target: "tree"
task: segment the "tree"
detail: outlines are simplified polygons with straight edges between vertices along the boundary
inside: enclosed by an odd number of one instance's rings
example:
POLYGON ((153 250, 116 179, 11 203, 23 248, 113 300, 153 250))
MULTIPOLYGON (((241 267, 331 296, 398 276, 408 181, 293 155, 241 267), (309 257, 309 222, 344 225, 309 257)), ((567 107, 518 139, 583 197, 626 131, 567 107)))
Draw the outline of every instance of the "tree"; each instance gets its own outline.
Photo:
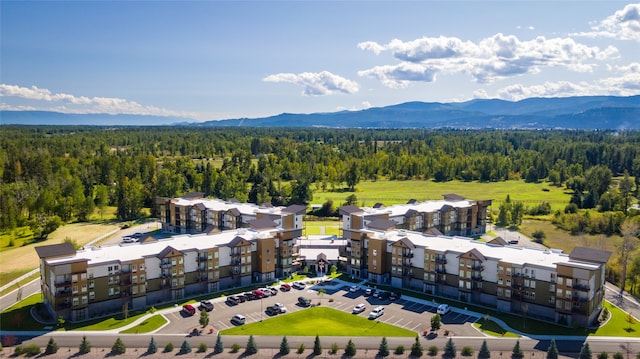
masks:
POLYGON ((478 353, 478 359, 490 359, 491 354, 490 353, 490 349, 489 351, 488 346, 485 339, 483 342, 480 349, 478 353))
POLYGON ((357 206, 358 204, 358 199, 356 195, 354 194, 350 194, 352 195, 347 196, 344 205, 350 205, 357 206))
POLYGON ((419 337, 416 335, 414 344, 412 346, 410 356, 416 358, 418 358, 422 356, 423 354, 423 348, 419 340, 419 337))
POLYGON ((637 222, 636 222, 631 219, 627 219, 621 225, 620 229, 623 239, 619 244, 618 248, 621 258, 622 274, 621 279, 621 283, 620 287, 622 292, 625 288, 627 274, 627 270, 629 259, 629 255, 638 244, 637 236, 640 232, 640 228, 637 222))
POLYGON ((192 352, 192 349, 190 343, 186 340, 185 339, 181 345, 179 352, 181 354, 187 354, 192 352))
POLYGON ((87 340, 86 336, 83 335, 82 340, 79 347, 79 353, 82 354, 86 354, 90 352, 91 350, 91 345, 89 341, 87 340))
POLYGON ((58 349, 58 345, 57 344, 52 337, 49 340, 44 353, 45 355, 49 355, 57 353, 58 349))
POLYGON ((604 352, 599 353, 597 356, 598 359, 608 359, 608 353, 603 351, 604 352))
POLYGON ((254 338, 251 334, 248 340, 245 352, 248 355, 252 355, 257 353, 258 351, 257 343, 256 343, 254 338))
POLYGON ((349 357, 352 357, 356 355, 357 351, 356 347, 352 340, 350 339, 347 344, 345 348, 345 355, 349 357))
POLYGON ((126 351, 126 347, 122 340, 121 340, 119 336, 114 343, 111 349, 111 353, 114 355, 121 355, 125 353, 126 351))
POLYGON ((432 345, 428 347, 427 352, 429 356, 433 357, 437 355, 438 351, 438 347, 434 345, 432 345))
POLYGON ((546 358, 549 359, 558 359, 559 353, 556 344, 555 339, 552 339, 550 343, 550 345, 547 351, 547 355, 546 358))
POLYGON ((95 185, 94 193, 95 191, 95 204, 98 209, 99 215, 102 220, 105 210, 105 209, 108 204, 108 190, 107 186, 103 184, 95 185))
POLYGON ((208 349, 206 344, 204 343, 200 343, 198 347, 198 348, 197 352, 199 353, 203 353, 207 351, 207 349, 208 349))
POLYGON ((441 317, 439 314, 435 314, 435 315, 431 317, 431 329, 432 331, 436 331, 440 329, 441 327, 441 317))
POLYGON ((313 355, 321 355, 322 353, 322 348, 319 337, 317 334, 314 341, 313 355))
POLYGON ((206 310, 202 310, 200 313, 200 317, 199 322, 202 327, 206 327, 209 323, 210 319, 207 311, 206 310))
POLYGON ((148 354, 152 354, 157 353, 158 349, 158 345, 153 336, 152 336, 148 346, 147 352, 148 354))
POLYGON ((387 340, 386 337, 383 337, 380 343, 378 353, 377 355, 383 357, 389 356, 391 354, 390 353, 387 340))
POLYGON ((285 335, 281 341, 279 353, 284 356, 290 353, 290 347, 287 339, 285 335))
POLYGON ((455 358, 457 354, 457 351, 454 343, 453 342, 452 338, 449 338, 449 339, 445 345, 444 350, 443 356, 446 358, 455 358))
POLYGON ((583 345, 579 354, 579 359, 591 359, 592 357, 592 352, 587 341, 583 345))
POLYGON ((524 357, 524 353, 520 346, 519 340, 517 340, 516 343, 513 348, 512 353, 512 358, 515 359, 521 359, 524 357))
POLYGON ((174 346, 173 343, 170 342, 166 344, 163 351, 166 353, 171 352, 174 350, 174 346))
POLYGON ((223 352, 224 351, 224 347, 223 343, 222 338, 219 331, 216 340, 216 342, 214 348, 214 354, 219 354, 223 352))

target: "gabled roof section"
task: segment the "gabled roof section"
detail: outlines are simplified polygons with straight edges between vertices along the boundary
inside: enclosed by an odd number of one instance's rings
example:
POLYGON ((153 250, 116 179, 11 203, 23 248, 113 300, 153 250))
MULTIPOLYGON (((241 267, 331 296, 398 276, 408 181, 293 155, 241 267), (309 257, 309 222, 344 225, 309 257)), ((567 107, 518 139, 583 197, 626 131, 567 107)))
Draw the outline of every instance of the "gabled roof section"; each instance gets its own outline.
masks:
POLYGON ((448 212, 454 209, 454 207, 448 204, 446 204, 444 205, 440 208, 441 213, 442 212, 448 212))
POLYGON ((228 214, 229 213, 234 216, 236 216, 236 217, 241 215, 241 213, 239 209, 235 208, 232 208, 228 210, 228 214))
POLYGON ((316 260, 318 262, 328 262, 327 259, 327 255, 322 252, 317 255, 316 260))
POLYGON ((347 205, 339 207, 339 211, 340 215, 344 215, 347 214, 347 215, 351 214, 364 212, 362 209, 356 206, 350 205, 347 205))
POLYGON ((492 244, 504 246, 508 244, 508 242, 504 239, 501 237, 497 237, 493 239, 487 242, 487 243, 492 244))
POLYGON ((188 200, 190 200, 199 199, 204 197, 206 193, 202 192, 191 192, 181 197, 188 200))
POLYGON ((606 263, 611 256, 611 252, 603 250, 591 248, 583 247, 575 247, 569 255, 569 259, 578 260, 599 263, 606 263))
POLYGON ((418 200, 416 199, 411 199, 406 203, 409 204, 417 204, 418 202, 418 200))
POLYGON ((254 229, 259 230, 268 229, 272 229, 277 228, 277 224, 271 220, 267 218, 261 218, 257 219, 248 221, 249 226, 254 229))
POLYGON ((444 194, 443 196, 444 200, 451 201, 461 201, 466 200, 466 198, 462 196, 456 194, 450 193, 452 194, 444 194))
POLYGON ((234 198, 229 198, 228 201, 230 203, 240 203, 240 201, 238 199, 234 198))
POLYGON ((474 257, 484 262, 485 260, 486 262, 486 257, 476 248, 472 248, 472 249, 464 253, 457 257, 460 257, 465 254, 469 254, 474 257))
POLYGON ((413 209, 409 209, 405 214, 404 217, 409 218, 416 216, 419 212, 413 209))
POLYGON ((397 223, 391 220, 381 219, 376 219, 369 223, 367 227, 371 229, 375 229, 380 230, 387 231, 391 229, 395 228, 396 224, 397 223))
POLYGON ((404 237, 393 243, 393 246, 397 246, 396 245, 413 250, 416 248, 414 244, 406 237, 404 237))
POLYGON ((228 246, 232 248, 244 243, 244 242, 248 242, 245 238, 238 236, 237 236, 229 242, 228 246))
POLYGON ((436 236, 443 236, 443 233, 440 231, 435 227, 432 227, 428 229, 423 233, 436 236))
POLYGON ((298 215, 305 214, 306 212, 307 207, 303 205, 297 205, 293 204, 295 205, 291 205, 283 209, 282 212, 287 213, 293 213, 298 215))
POLYGON ((168 255, 173 251, 177 252, 178 253, 183 254, 182 252, 170 246, 167 246, 167 247, 157 254, 156 257, 160 259, 164 258, 168 255))
POLYGON ((383 208, 385 207, 383 203, 377 202, 378 203, 374 204, 373 208, 379 209, 377 208, 383 208))
POLYGON ((201 202, 195 205, 195 209, 196 208, 201 211, 202 211, 206 210, 206 206, 201 202))
POLYGON ((51 245, 39 246, 35 248, 39 258, 46 258, 68 256, 75 255, 76 251, 71 243, 66 242, 64 243, 51 245))

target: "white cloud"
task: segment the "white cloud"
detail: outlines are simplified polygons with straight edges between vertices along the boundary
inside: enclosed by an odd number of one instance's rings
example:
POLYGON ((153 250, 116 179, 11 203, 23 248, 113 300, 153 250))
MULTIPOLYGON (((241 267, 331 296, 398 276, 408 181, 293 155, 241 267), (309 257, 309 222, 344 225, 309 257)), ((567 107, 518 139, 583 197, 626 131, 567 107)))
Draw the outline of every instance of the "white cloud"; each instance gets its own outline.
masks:
POLYGON ((359 91, 359 86, 357 82, 333 74, 327 71, 323 71, 318 73, 305 72, 300 74, 286 73, 282 73, 270 75, 264 78, 263 81, 270 82, 286 82, 295 84, 303 87, 302 95, 311 96, 315 96, 337 94, 342 93, 347 94, 351 94, 359 91))
POLYGON ((68 113, 95 113, 118 114, 132 114, 162 116, 197 117, 197 114, 193 113, 175 111, 153 106, 145 106, 132 101, 117 98, 77 96, 63 93, 52 93, 49 89, 38 88, 37 86, 27 87, 23 87, 14 85, 0 84, 0 97, 16 97, 32 101, 50 103, 55 103, 58 105, 22 106, 14 106, 3 104, 3 109, 7 109, 24 110, 24 109, 35 110, 54 111, 68 113))
POLYGON ((372 104, 368 101, 363 101, 362 104, 362 108, 364 109, 368 109, 372 107, 372 104))
POLYGON ((388 51, 401 63, 389 65, 382 65, 358 72, 359 76, 370 76, 378 79, 388 87, 397 88, 407 87, 411 82, 433 82, 438 74, 468 74, 477 82, 486 83, 523 74, 540 72, 544 67, 563 67, 572 71, 583 72, 593 71, 599 61, 611 59, 618 55, 618 51, 614 46, 602 49, 578 43, 570 38, 557 38, 547 39, 541 36, 527 41, 521 41, 516 36, 499 33, 476 43, 453 37, 426 37, 406 42, 396 39, 386 44, 379 44, 370 41, 357 44, 360 49, 377 53, 388 51))
POLYGON ((640 41, 640 4, 628 4, 621 10, 617 11, 612 15, 603 20, 596 25, 592 27, 592 31, 575 33, 570 34, 574 36, 597 37, 604 37, 625 40, 633 40, 640 41))

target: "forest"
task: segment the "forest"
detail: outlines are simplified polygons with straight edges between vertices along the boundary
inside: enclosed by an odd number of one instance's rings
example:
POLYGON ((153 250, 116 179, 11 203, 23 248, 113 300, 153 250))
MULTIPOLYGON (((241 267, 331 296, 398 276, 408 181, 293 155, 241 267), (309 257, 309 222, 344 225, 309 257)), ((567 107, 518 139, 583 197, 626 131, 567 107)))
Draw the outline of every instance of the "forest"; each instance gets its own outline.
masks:
MULTIPOLYGON (((556 223, 570 230, 611 234, 617 233, 638 193, 640 178, 640 131, 593 131, 457 130, 451 129, 419 130, 295 128, 100 127, 94 126, 3 126, 0 135, 0 231, 28 225, 37 236, 45 237, 63 223, 87 220, 89 214, 115 205, 119 220, 139 219, 143 208, 152 208, 157 196, 175 197, 198 190, 211 197, 277 205, 306 204, 312 202, 314 190, 353 191, 360 181, 386 179, 393 181, 428 181, 445 182, 450 180, 493 182, 522 179, 528 182, 546 181, 555 186, 563 186, 573 194, 563 213, 556 213, 556 223), (594 224, 578 213, 588 207, 606 214, 594 224), (613 178, 620 178, 613 186, 613 178)), ((508 222, 518 219, 525 210, 530 214, 549 214, 544 204, 535 208, 521 209, 516 203, 500 210, 516 212, 496 219, 508 222)))

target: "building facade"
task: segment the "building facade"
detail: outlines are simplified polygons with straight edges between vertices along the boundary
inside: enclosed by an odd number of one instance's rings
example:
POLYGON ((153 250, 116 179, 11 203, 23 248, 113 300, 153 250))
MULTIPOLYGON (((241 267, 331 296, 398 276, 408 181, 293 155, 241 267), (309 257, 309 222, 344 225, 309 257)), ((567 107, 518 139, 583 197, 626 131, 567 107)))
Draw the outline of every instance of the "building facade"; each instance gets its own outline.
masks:
POLYGON ((403 288, 407 288, 464 302, 496 308, 501 311, 509 312, 566 325, 590 326, 598 319, 604 297, 605 265, 611 252, 577 246, 571 253, 566 254, 559 250, 544 250, 480 242, 469 238, 449 236, 437 236, 416 232, 389 228, 361 230, 359 239, 347 239, 346 250, 348 269, 352 276, 360 276, 372 282, 403 288))
POLYGON ((248 227, 211 234, 178 235, 168 239, 86 248, 76 251, 69 243, 36 247, 40 262, 41 286, 44 303, 55 317, 61 316, 67 320, 79 321, 105 315, 140 309, 163 303, 176 301, 191 296, 259 283, 267 282, 290 275, 294 268, 295 240, 290 237, 291 232, 283 230, 274 222, 264 219, 249 221, 248 227))

